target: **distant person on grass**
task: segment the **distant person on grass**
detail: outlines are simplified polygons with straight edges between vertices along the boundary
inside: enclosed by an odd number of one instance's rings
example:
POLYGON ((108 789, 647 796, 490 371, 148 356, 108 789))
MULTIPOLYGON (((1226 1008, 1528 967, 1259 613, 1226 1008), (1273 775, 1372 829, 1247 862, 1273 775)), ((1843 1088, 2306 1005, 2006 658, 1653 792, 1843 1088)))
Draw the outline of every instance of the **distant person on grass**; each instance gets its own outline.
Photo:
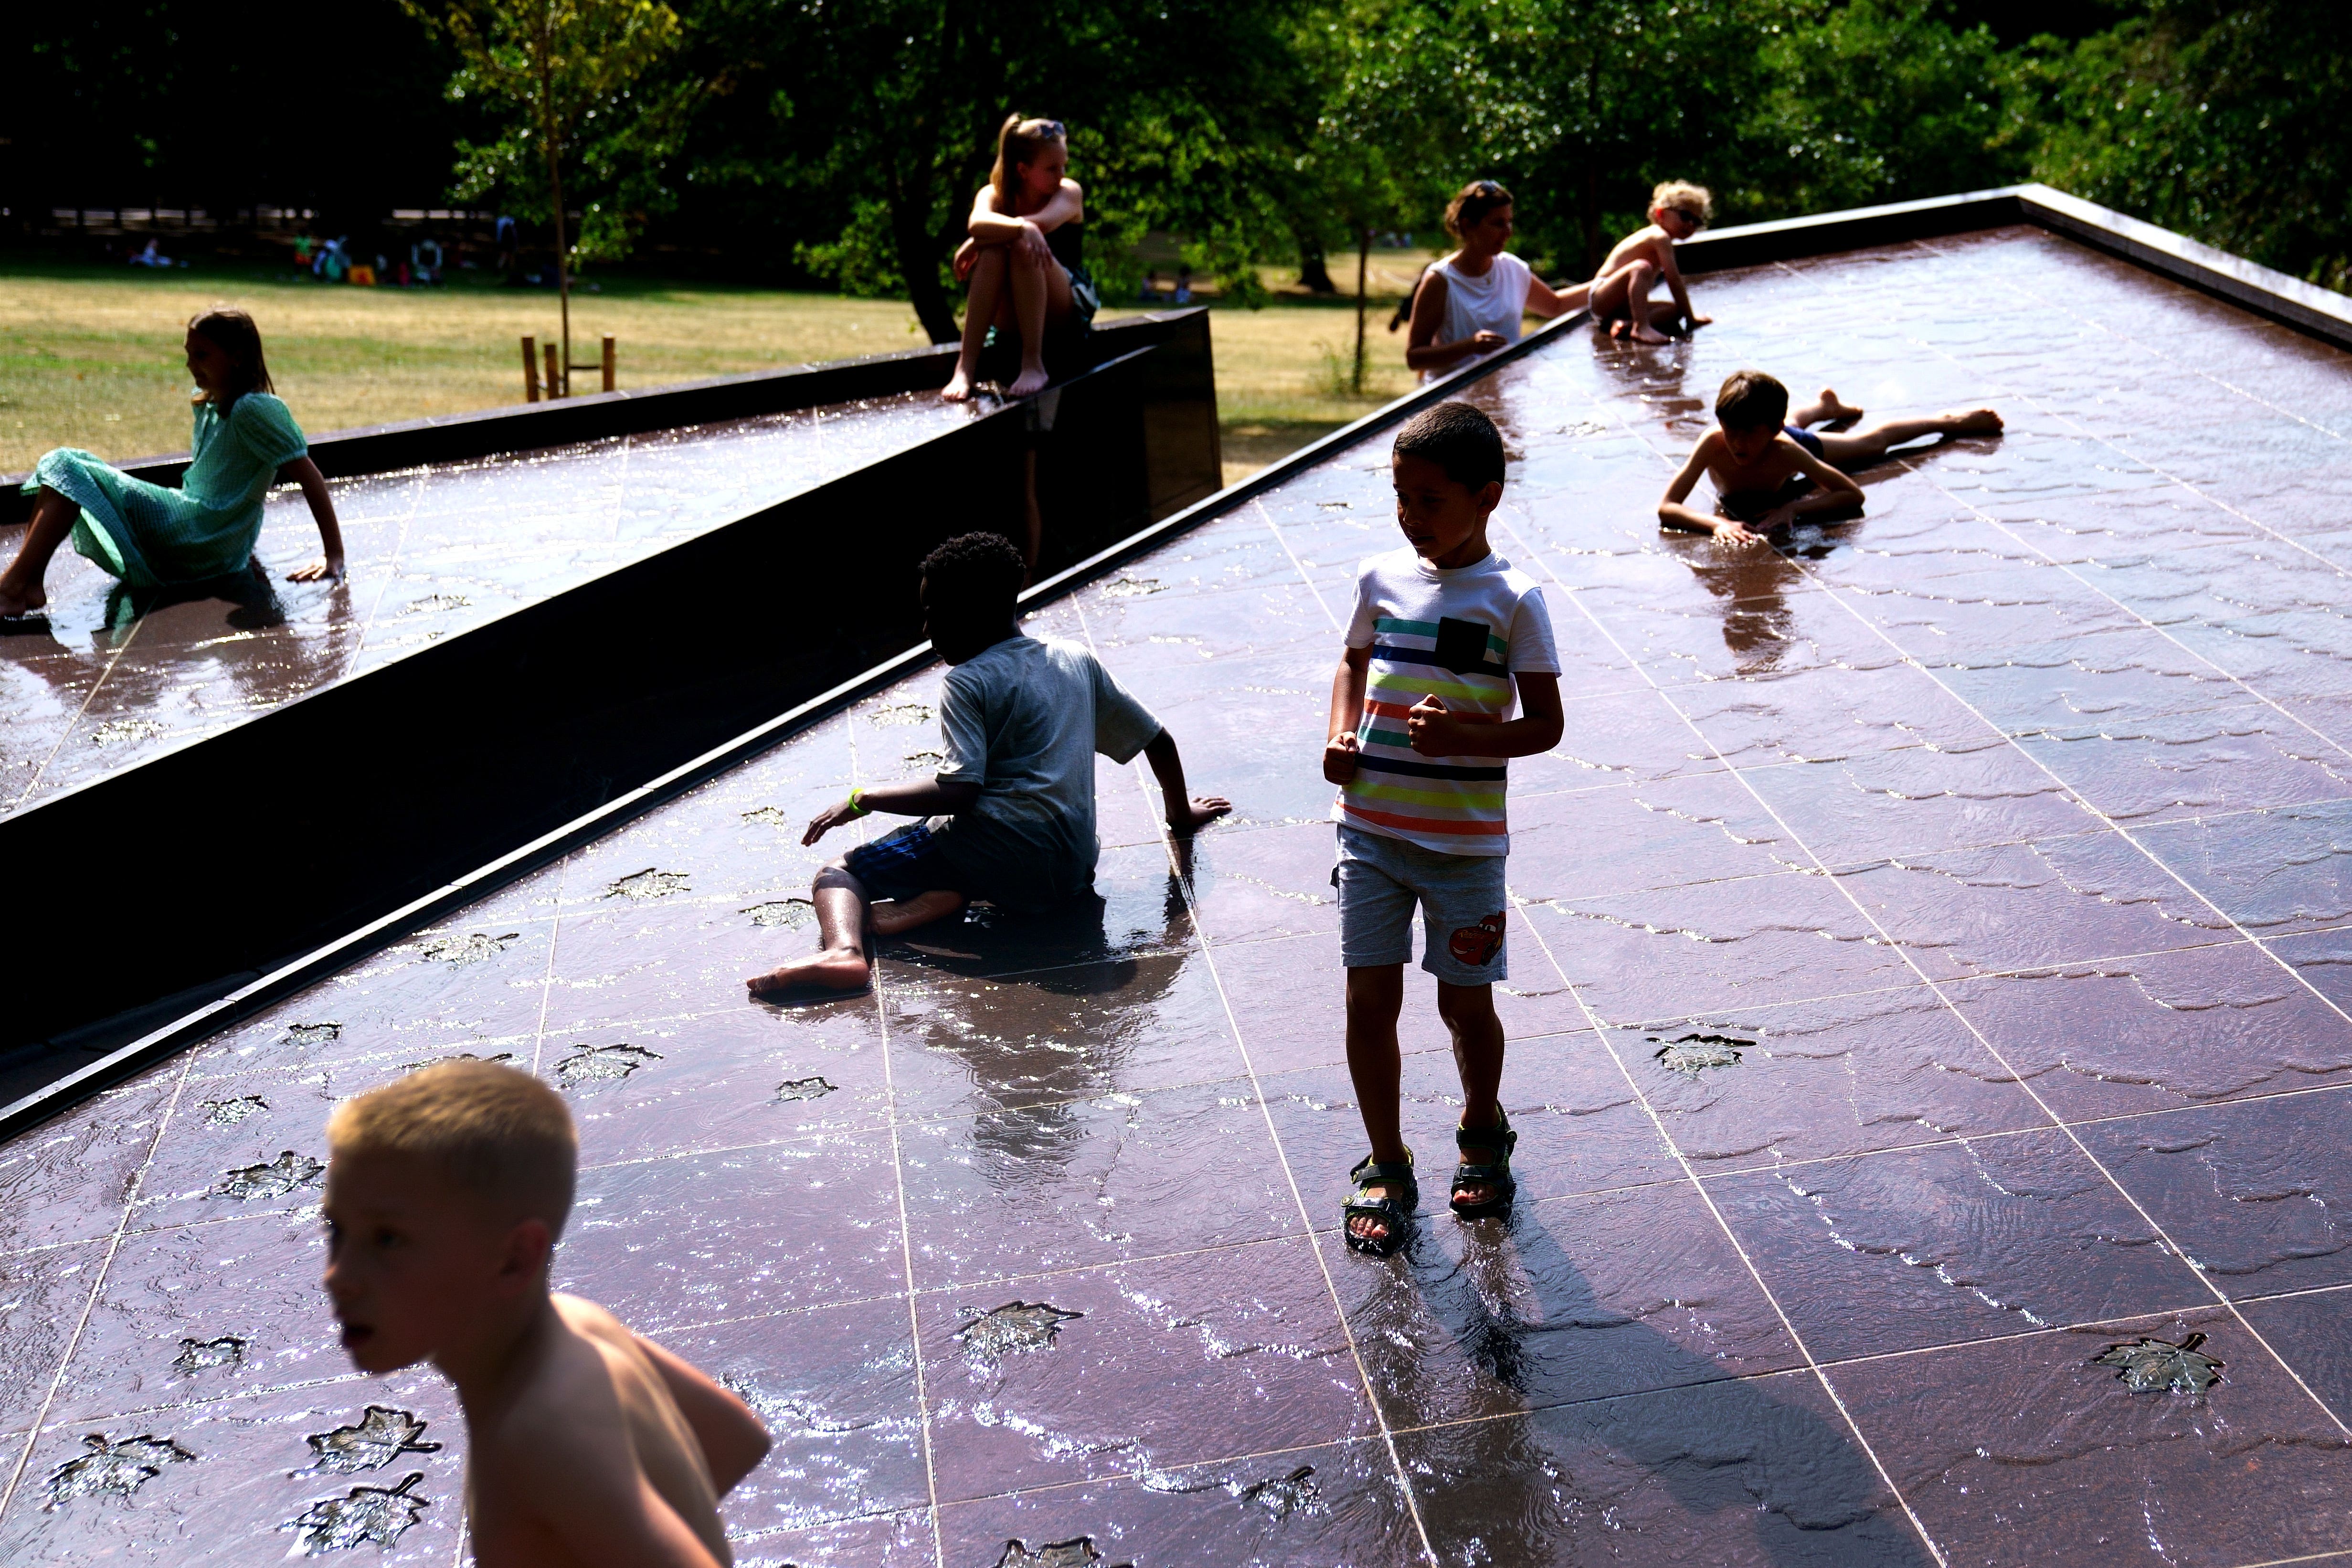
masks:
POLYGON ((563 1098, 533 1075, 486 1061, 446 1060, 338 1105, 327 1124, 330 1159, 322 1210, 327 1231, 325 1282, 342 1346, 359 1370, 380 1376, 427 1360, 455 1385, 467 1427, 464 1524, 473 1559, 481 1568, 553 1563, 624 1563, 649 1568, 719 1568, 732 1561, 717 1500, 761 1463, 772 1443, 763 1425, 740 1397, 591 1301, 549 1289, 552 1254, 574 1200, 578 1140, 563 1098))
POLYGON ((1399 1017, 1416 905, 1423 930, 1423 967, 1437 979, 1437 1009, 1451 1035, 1464 1096, 1450 1204, 1466 1220, 1505 1212, 1517 1191, 1510 1162, 1517 1140, 1498 1099, 1506 1041, 1492 1003, 1492 984, 1507 977, 1507 761, 1556 746, 1563 731, 1553 635, 1540 586, 1491 551, 1486 525, 1502 495, 1506 459, 1501 435, 1481 411, 1450 401, 1419 414, 1397 436, 1391 458, 1398 520, 1408 546, 1362 563, 1332 694, 1323 773, 1341 789, 1336 806, 1341 961, 1346 969, 1347 1058, 1371 1151, 1349 1173, 1357 1188, 1342 1208, 1349 1247, 1384 1257, 1407 1241, 1420 1199, 1412 1154, 1401 1136, 1399 1017))
POLYGON ((2004 423, 1992 408, 1950 411, 1931 417, 1882 420, 1844 434, 1812 432, 1812 424, 1853 425, 1864 411, 1841 402, 1833 389, 1824 388, 1816 400, 1791 414, 1786 385, 1760 371, 1742 370, 1724 381, 1716 402, 1718 427, 1703 437, 1665 491, 1657 510, 1662 526, 1742 542, 1783 537, 1795 521, 1811 515, 1842 513, 1841 521, 1861 514, 1863 489, 1843 471, 1882 460, 1892 447, 1928 436, 1999 435, 2004 423), (1713 516, 1686 504, 1702 475, 1709 479, 1718 499, 1713 516))
POLYGON ((1017 601, 1026 571, 1020 550, 1000 534, 972 531, 944 542, 923 562, 921 591, 927 637, 950 666, 940 712, 945 757, 934 780, 859 788, 811 821, 803 845, 874 811, 927 818, 854 848, 816 876, 812 896, 823 942, 820 952, 746 981, 753 995, 806 986, 852 991, 869 983, 865 934, 893 935, 953 914, 976 899, 1018 912, 1042 912, 1091 892, 1097 856, 1094 756, 1098 752, 1121 764, 1143 753, 1160 784, 1170 831, 1187 836, 1231 811, 1224 798, 1189 798, 1175 739, 1087 650, 1071 644, 1029 638, 1017 626, 1017 601))
POLYGON ((77 552, 132 589, 187 584, 250 570, 268 490, 281 479, 299 485, 320 532, 323 554, 288 574, 295 583, 340 579, 344 572, 343 548, 332 500, 299 426, 273 389, 257 325, 244 311, 215 308, 189 323, 184 347, 194 390, 193 455, 180 489, 131 478, 86 450, 58 447, 43 455, 23 489, 39 496, 18 554, 0 577, 0 618, 23 616, 46 606, 45 572, 58 547, 70 537, 77 552))
POLYGON ((1583 307, 1589 290, 1581 285, 1560 293, 1535 277, 1526 263, 1505 248, 1516 232, 1511 192, 1494 181, 1480 180, 1465 186, 1448 205, 1444 216, 1445 229, 1459 241, 1459 249, 1425 268, 1412 297, 1406 363, 1427 381, 1519 340, 1523 317, 1529 313, 1549 319, 1583 307))
POLYGON ((1696 234, 1710 220, 1711 194, 1702 186, 1673 180, 1654 188, 1647 226, 1616 243, 1590 285, 1590 308, 1595 322, 1609 322, 1612 336, 1653 344, 1669 342, 1661 326, 1689 331, 1711 322, 1713 318, 1696 314, 1675 256, 1675 246, 1696 234), (1671 295, 1668 301, 1652 301, 1651 291, 1663 281, 1671 295))
POLYGON ((1019 398, 1038 392, 1049 383, 1048 351, 1059 357, 1084 341, 1100 300, 1083 262, 1083 189, 1067 176, 1067 133, 1060 121, 1013 115, 1002 126, 990 182, 976 194, 969 220, 969 237, 954 255, 954 275, 970 285, 958 366, 940 395, 950 402, 972 396, 983 350, 1007 337, 1017 338, 1021 366, 1006 395, 1019 398))

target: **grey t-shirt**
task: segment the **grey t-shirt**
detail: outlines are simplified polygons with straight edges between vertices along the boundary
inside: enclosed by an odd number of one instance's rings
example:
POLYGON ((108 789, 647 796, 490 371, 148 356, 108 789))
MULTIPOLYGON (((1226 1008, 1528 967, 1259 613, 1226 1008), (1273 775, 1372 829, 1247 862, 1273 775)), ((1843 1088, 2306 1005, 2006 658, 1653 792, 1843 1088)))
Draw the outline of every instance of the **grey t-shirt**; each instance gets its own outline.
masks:
POLYGON ((982 794, 963 814, 931 821, 942 853, 980 895, 1011 909, 1038 909, 1074 896, 1090 887, 1098 849, 1095 811, 1095 752, 1126 763, 1159 734, 1162 726, 1088 651, 1071 644, 1017 635, 950 668, 946 679, 940 718, 946 757, 937 775, 940 783, 978 783, 982 794))

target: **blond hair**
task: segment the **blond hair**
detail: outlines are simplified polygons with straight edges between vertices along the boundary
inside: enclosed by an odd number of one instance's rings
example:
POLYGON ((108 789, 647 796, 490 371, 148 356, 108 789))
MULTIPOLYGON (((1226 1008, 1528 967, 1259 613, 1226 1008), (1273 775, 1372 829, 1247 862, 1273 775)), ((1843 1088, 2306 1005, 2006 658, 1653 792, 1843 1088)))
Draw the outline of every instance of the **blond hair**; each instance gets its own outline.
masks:
POLYGON ((517 1219, 539 1218, 559 1237, 572 1204, 578 1138, 567 1105, 552 1089, 530 1074, 484 1060, 451 1060, 433 1065, 337 1106, 326 1127, 331 1157, 372 1151, 409 1155, 427 1163, 461 1189, 488 1200, 517 1219))
POLYGON ((1678 213, 1702 226, 1711 220, 1712 195, 1706 187, 1684 181, 1668 181, 1655 185, 1651 199, 1651 210, 1663 209, 1678 213))
POLYGON ((1062 122, 1045 119, 1024 119, 1017 113, 1009 115, 1000 129, 997 150, 990 178, 999 212, 1010 216, 1013 211, 1010 191, 1015 166, 1035 163, 1038 153, 1046 146, 1067 140, 1062 122))

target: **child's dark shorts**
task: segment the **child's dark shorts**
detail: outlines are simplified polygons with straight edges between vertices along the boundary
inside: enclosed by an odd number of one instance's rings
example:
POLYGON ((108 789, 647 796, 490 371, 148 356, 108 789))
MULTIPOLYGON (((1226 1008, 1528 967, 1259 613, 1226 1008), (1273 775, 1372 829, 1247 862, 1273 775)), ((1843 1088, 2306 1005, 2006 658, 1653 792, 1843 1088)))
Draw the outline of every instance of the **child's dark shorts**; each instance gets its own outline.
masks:
POLYGON ((1343 825, 1338 829, 1339 858, 1331 879, 1339 892, 1343 966, 1350 968, 1401 964, 1411 960, 1412 916, 1418 905, 1423 927, 1423 968, 1441 981, 1464 987, 1490 984, 1507 977, 1506 934, 1506 857, 1451 855, 1343 825))
POLYGON ((882 837, 850 848, 844 857, 844 865, 873 900, 910 900, 927 891, 945 889, 972 897, 972 890, 948 859, 931 828, 923 822, 900 826, 882 837))

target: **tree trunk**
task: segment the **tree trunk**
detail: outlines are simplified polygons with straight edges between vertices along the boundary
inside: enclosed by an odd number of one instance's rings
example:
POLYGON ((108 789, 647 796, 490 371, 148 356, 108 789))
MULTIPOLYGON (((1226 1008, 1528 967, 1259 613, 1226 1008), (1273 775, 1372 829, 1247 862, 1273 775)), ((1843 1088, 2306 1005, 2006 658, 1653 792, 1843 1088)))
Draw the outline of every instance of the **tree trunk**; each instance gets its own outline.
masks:
POLYGON ((1337 286, 1329 275, 1321 238, 1317 235, 1302 234, 1297 238, 1300 253, 1300 285, 1313 293, 1328 295, 1338 293, 1337 286))
POLYGON ((911 195, 894 176, 886 189, 894 247, 911 306, 929 341, 935 344, 957 342, 961 335, 953 306, 939 279, 939 242, 928 228, 930 204, 926 196, 911 195))
MULTIPOLYGON (((1601 225, 1600 194, 1598 188, 1598 149, 1589 142, 1583 162, 1585 172, 1583 211, 1587 254, 1586 276, 1595 275, 1605 254, 1601 225)), ((1586 119, 1588 126, 1598 126, 1600 59, 1597 47, 1591 47, 1586 75, 1586 119)))
POLYGON ((541 73, 542 132, 551 191, 556 266, 560 303, 562 347, 559 366, 561 393, 550 393, 568 397, 572 359, 569 310, 568 244, 563 195, 560 175, 560 158, 552 110, 551 84, 544 68, 541 73))
POLYGON ((1359 262, 1356 289, 1356 327, 1353 384, 1354 391, 1359 396, 1363 393, 1366 346, 1366 314, 1369 252, 1373 232, 1369 226, 1359 229, 1359 262))

